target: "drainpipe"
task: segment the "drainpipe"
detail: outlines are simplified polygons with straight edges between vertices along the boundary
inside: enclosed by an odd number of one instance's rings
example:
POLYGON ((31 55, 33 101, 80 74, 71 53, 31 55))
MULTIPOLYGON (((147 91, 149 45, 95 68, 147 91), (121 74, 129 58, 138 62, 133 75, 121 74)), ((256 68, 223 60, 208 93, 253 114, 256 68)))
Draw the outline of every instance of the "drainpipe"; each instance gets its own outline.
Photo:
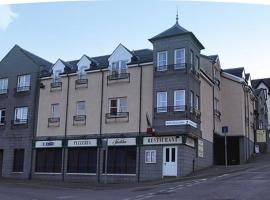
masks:
POLYGON ((66 164, 65 166, 66 160, 65 162, 66 156, 66 149, 67 133, 67 127, 68 121, 67 123, 68 118, 68 114, 69 100, 69 95, 70 83, 70 79, 69 72, 67 72, 67 87, 66 104, 66 108, 65 121, 64 138, 64 142, 65 142, 63 146, 63 151, 62 168, 62 181, 66 180, 65 179, 65 170, 66 164))
MULTIPOLYGON (((142 65, 141 67, 140 62, 138 59, 138 67, 140 67, 140 97, 139 104, 140 102, 139 109, 139 139, 141 139, 141 125, 142 119, 141 121, 142 105, 142 65)), ((141 156, 141 143, 139 142, 137 143, 139 147, 138 152, 139 156, 138 154, 138 173, 137 178, 138 176, 138 182, 140 182, 140 166, 141 162, 140 164, 141 156)))
MULTIPOLYGON (((214 109, 215 109, 214 105, 215 101, 214 103, 215 93, 215 79, 214 81, 213 91, 212 100, 213 115, 213 144, 214 142, 214 137, 216 124, 214 123, 216 123, 215 118, 214 109)), ((214 75, 214 65, 212 62, 212 71, 213 79, 215 78, 214 75)), ((215 156, 214 151, 214 143, 213 146, 213 159, 214 157, 213 161, 215 159, 214 154, 215 156)))
POLYGON ((40 85, 39 72, 37 75, 36 87, 35 94, 36 94, 34 98, 34 112, 32 120, 34 123, 33 130, 33 134, 31 136, 31 141, 32 145, 31 145, 30 162, 30 171, 28 177, 29 180, 33 179, 32 178, 33 163, 34 159, 33 159, 35 148, 35 142, 37 127, 37 119, 36 117, 38 112, 39 102, 39 97, 40 85))
MULTIPOLYGON (((102 77, 101 80, 102 78, 101 91, 101 99, 100 103, 101 101, 100 110, 100 120, 99 135, 100 140, 102 135, 102 131, 103 115, 103 104, 104 88, 104 70, 103 72, 101 68, 102 77)), ((98 163, 97 166, 98 179, 98 183, 100 183, 100 165, 101 167, 100 160, 100 156, 102 152, 102 146, 101 149, 99 144, 98 152, 97 163, 98 163)), ((102 145, 102 142, 101 143, 102 145)))

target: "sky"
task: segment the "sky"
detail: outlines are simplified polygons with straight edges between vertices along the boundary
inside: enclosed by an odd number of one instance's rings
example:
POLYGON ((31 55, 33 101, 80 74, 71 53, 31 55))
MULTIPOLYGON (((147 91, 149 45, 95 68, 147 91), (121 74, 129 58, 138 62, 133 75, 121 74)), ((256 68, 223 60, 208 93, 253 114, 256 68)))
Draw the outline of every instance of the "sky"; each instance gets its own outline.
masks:
POLYGON ((147 40, 175 24, 176 9, 179 13, 179 24, 188 30, 193 32, 206 48, 200 53, 208 55, 219 54, 222 68, 245 67, 246 73, 251 73, 251 79, 270 77, 268 58, 270 51, 270 5, 262 4, 258 5, 254 4, 210 2, 202 2, 202 0, 185 2, 180 0, 138 0, 134 1, 128 0, 94 0, 78 2, 36 3, 0 5, 0 61, 15 44, 54 63, 59 58, 67 61, 81 58, 84 53, 91 57, 109 54, 121 43, 131 50, 148 48, 152 49, 152 44, 147 40))

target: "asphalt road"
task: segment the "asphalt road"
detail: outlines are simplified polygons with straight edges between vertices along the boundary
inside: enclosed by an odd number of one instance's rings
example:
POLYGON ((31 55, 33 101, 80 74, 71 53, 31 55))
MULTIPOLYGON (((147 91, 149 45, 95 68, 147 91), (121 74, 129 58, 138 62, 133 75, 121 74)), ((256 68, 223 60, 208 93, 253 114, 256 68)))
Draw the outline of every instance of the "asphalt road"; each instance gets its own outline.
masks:
POLYGON ((149 184, 132 187, 111 187, 101 188, 103 187, 88 189, 84 189, 67 187, 63 185, 52 185, 48 184, 19 181, 1 180, 0 183, 0 200, 68 200, 141 200, 150 199, 157 200, 198 200, 270 200, 270 155, 266 155, 250 164, 246 167, 237 171, 231 172, 224 172, 223 174, 215 175, 210 175, 203 178, 196 178, 169 183, 154 185, 149 184))

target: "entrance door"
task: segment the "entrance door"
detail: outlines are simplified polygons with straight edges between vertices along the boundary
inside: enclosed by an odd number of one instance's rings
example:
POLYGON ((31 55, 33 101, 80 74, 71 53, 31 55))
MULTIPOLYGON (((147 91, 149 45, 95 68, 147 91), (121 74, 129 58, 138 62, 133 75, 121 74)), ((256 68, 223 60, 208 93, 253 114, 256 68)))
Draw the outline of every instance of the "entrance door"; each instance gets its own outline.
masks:
POLYGON ((2 177, 2 172, 3 158, 3 150, 0 150, 0 177, 2 177))
POLYGON ((163 176, 177 176, 177 147, 175 146, 165 146, 167 147, 163 147, 163 176))

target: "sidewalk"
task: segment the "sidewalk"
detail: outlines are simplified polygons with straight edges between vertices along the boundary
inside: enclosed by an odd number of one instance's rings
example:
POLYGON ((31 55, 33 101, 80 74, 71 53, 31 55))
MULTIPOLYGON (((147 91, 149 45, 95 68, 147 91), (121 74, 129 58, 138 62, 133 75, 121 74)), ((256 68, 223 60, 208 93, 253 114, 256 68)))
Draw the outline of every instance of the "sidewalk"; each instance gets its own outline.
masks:
POLYGON ((173 178, 154 181, 135 183, 130 183, 108 184, 103 184, 84 182, 66 182, 56 181, 34 180, 28 180, 8 179, 4 178, 0 179, 0 185, 6 185, 15 184, 24 187, 46 188, 73 189, 101 190, 108 190, 130 188, 140 188, 146 186, 151 186, 166 183, 186 181, 196 179, 208 178, 230 173, 235 173, 240 171, 244 171, 251 168, 255 166, 260 166, 264 163, 269 163, 270 159, 270 154, 263 154, 261 155, 256 155, 256 157, 251 159, 249 162, 241 165, 228 166, 227 168, 224 166, 214 166, 201 170, 195 172, 187 176, 179 178, 173 178))

